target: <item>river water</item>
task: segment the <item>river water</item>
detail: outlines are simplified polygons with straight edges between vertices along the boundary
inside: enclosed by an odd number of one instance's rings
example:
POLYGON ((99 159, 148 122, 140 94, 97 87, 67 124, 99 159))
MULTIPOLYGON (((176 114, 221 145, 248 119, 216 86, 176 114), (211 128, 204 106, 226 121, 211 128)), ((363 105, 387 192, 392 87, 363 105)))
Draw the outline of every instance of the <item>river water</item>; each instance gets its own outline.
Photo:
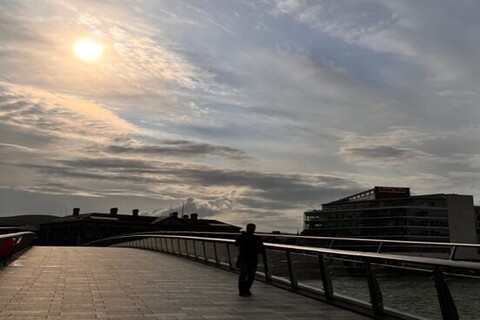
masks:
MULTIPOLYGON (((441 313, 433 279, 427 277, 423 278, 419 277, 407 277, 404 276, 396 278, 378 278, 377 280, 381 289, 385 308, 393 309, 399 312, 409 314, 427 319, 441 319, 441 313)), ((471 320, 476 320, 480 319, 480 280, 476 279, 454 279, 450 278, 447 283, 458 311, 460 319, 471 320)), ((334 277, 333 281, 334 293, 368 302, 370 300, 366 278, 339 277, 334 277)), ((320 289, 321 287, 321 282, 316 280, 303 281, 303 283, 309 286, 320 289)))
MULTIPOLYGON (((376 265, 373 270, 381 290, 385 309, 390 309, 404 314, 408 314, 421 319, 442 319, 435 284, 431 272, 427 271, 407 270, 402 270, 376 265)), ((331 259, 325 262, 333 285, 334 294, 343 296, 369 303, 370 297, 363 263, 354 263, 331 259)), ((447 276, 447 283, 461 319, 470 320, 480 320, 480 278, 462 278, 447 276)), ((319 290, 323 289, 317 257, 312 257, 292 254, 293 271, 299 285, 319 290)), ((288 267, 283 254, 271 251, 269 257, 269 263, 272 275, 288 280, 288 267)))

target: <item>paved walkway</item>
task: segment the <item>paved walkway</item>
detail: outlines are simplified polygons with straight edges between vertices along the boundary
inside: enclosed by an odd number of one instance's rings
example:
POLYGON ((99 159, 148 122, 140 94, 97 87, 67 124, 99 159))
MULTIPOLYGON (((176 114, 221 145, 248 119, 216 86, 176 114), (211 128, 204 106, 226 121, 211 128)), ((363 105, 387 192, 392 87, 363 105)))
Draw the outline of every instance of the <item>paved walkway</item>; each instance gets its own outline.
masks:
POLYGON ((235 274, 181 258, 160 253, 136 249, 118 248, 46 247, 34 247, 7 267, 0 270, 0 319, 63 319, 123 319, 127 320, 144 319, 257 319, 261 320, 302 319, 338 319, 347 320, 368 319, 359 315, 259 282, 254 284, 252 297, 242 298, 237 295, 235 274))

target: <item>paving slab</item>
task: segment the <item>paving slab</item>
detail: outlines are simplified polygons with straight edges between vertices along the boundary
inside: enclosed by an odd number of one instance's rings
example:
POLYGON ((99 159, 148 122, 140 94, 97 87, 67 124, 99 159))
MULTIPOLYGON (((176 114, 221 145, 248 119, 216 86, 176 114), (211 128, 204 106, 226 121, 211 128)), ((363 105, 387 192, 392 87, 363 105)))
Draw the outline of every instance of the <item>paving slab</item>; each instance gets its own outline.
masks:
POLYGON ((256 281, 252 289, 253 296, 246 298, 237 296, 237 275, 232 273, 183 258, 146 250, 123 248, 67 247, 33 247, 7 267, 0 269, 0 319, 47 319, 51 320, 76 319, 128 320, 143 319, 186 319, 190 320, 205 319, 234 320, 256 319, 267 320, 302 319, 331 320, 335 319, 350 320, 362 320, 366 317, 256 281))

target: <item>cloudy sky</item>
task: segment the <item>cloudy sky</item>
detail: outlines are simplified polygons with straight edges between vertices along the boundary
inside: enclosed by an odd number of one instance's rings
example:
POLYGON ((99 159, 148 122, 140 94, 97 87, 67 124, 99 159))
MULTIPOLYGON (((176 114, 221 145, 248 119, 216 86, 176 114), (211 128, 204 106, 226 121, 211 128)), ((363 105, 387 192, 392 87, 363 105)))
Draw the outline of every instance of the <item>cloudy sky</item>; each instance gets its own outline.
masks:
POLYGON ((480 204, 480 2, 473 0, 426 0, 422 1, 372 0, 297 0, 119 1, 3 0, 0 6, 0 217, 21 214, 70 214, 73 207, 80 207, 83 212, 107 212, 113 206, 125 214, 138 207, 144 214, 162 214, 185 203, 185 210, 234 224, 257 223, 260 230, 301 231, 303 211, 376 185, 411 187, 412 194, 453 193, 474 195, 476 204, 480 204), (87 39, 104 48, 100 59, 87 63, 73 52, 78 40, 87 39))

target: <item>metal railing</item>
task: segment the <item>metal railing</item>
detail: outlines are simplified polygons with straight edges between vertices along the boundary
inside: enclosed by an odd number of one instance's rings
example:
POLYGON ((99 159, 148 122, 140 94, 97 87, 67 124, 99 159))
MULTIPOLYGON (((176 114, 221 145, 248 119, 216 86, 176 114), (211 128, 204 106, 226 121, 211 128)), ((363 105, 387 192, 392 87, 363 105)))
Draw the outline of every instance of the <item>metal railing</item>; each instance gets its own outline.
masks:
POLYGON ((5 266, 8 262, 13 256, 21 254, 25 250, 30 247, 32 243, 36 236, 34 232, 25 231, 24 232, 20 232, 5 234, 0 234, 0 266, 5 266))
MULTIPOLYGON (((480 311, 480 303, 477 298, 480 293, 480 263, 464 261, 408 256, 371 252, 363 252, 273 243, 264 243, 267 250, 269 272, 265 272, 265 266, 261 261, 257 277, 274 285, 335 305, 358 312, 376 319, 476 319, 480 311)), ((237 252, 232 239, 170 234, 134 234, 114 237, 97 241, 90 245, 138 248, 173 254, 199 261, 228 270, 234 270, 235 260, 237 252)))
MULTIPOLYGON (((286 234, 256 233, 264 242, 290 244, 301 246, 317 247, 355 251, 383 253, 391 253, 416 256, 421 255, 430 256, 433 252, 436 258, 455 260, 474 260, 473 257, 480 261, 480 244, 443 242, 412 241, 358 238, 325 237, 315 236, 305 236, 286 234)), ((152 232, 142 232, 137 234, 146 234, 181 235, 202 236, 216 238, 234 239, 241 233, 213 232, 189 231, 154 231, 152 232)))

